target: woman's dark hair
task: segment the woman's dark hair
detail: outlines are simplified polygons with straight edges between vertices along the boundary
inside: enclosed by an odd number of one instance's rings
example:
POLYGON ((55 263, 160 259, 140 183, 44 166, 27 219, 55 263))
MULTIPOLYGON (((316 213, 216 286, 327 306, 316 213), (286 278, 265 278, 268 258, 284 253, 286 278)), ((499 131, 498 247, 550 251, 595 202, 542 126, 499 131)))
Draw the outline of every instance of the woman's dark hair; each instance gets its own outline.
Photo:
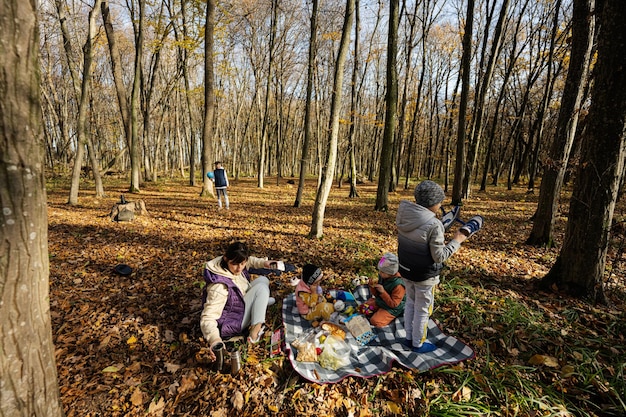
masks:
POLYGON ((247 260, 249 256, 249 252, 248 248, 246 244, 242 242, 232 242, 228 247, 225 252, 220 264, 224 269, 228 269, 227 265, 228 261, 237 264, 247 260))

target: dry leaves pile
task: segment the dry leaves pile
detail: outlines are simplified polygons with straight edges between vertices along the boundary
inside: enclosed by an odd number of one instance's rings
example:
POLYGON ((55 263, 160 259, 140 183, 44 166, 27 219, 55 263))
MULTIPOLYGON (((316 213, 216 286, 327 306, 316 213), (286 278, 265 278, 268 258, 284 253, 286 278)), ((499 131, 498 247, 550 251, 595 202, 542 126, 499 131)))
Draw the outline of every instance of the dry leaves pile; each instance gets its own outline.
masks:
MULTIPOLYGON (((244 371, 235 376, 214 372, 195 355, 205 346, 199 326, 203 263, 223 252, 223 248, 234 239, 247 241, 255 255, 279 259, 300 266, 309 261, 323 266, 328 287, 347 287, 354 276, 375 272, 376 262, 383 252, 396 250, 395 209, 400 199, 411 199, 411 190, 390 194, 390 212, 373 212, 376 184, 360 186, 360 199, 347 199, 348 188, 333 189, 326 211, 323 240, 308 240, 315 186, 308 183, 302 208, 292 208, 297 188, 284 181, 258 190, 254 179, 234 181, 230 190, 231 209, 218 211, 215 200, 198 198, 200 187, 186 186, 184 180, 145 185, 140 195, 125 194, 127 201, 144 200, 149 214, 128 223, 112 223, 107 214, 127 185, 122 182, 107 186, 108 197, 97 200, 89 190, 81 193, 79 207, 66 206, 68 189, 57 185, 48 189, 51 310, 61 393, 67 416, 163 416, 340 415, 359 416, 382 415, 420 415, 433 397, 444 394, 461 403, 472 397, 472 390, 437 373, 417 374, 396 366, 386 375, 368 380, 351 378, 332 385, 311 384, 297 376, 284 356, 270 358, 268 338, 258 345, 234 344, 242 353, 244 371), (134 271, 128 276, 117 275, 112 268, 121 263, 130 265, 134 271)), ((467 201, 461 217, 480 213, 486 218, 486 229, 469 240, 449 264, 447 279, 459 279, 474 290, 457 303, 439 304, 435 315, 445 331, 470 343, 477 350, 477 359, 457 366, 481 374, 487 350, 497 361, 526 363, 537 342, 522 329, 504 329, 496 322, 476 326, 464 311, 464 306, 474 305, 486 315, 502 315, 508 310, 507 300, 523 298, 533 309, 555 315, 567 300, 536 295, 530 279, 544 275, 558 252, 524 246, 535 204, 522 195, 499 189, 467 201)), ((544 353, 533 356, 531 364, 566 372, 576 364, 558 362, 548 340, 544 353)), ((295 273, 272 277, 272 293, 279 301, 293 290, 289 282, 295 273)), ((607 326, 610 320, 623 320, 623 312, 605 310, 606 323, 600 323, 587 305, 580 303, 574 306, 595 325, 607 326)), ((276 330, 281 324, 280 302, 270 308, 267 324, 276 330)), ((563 340, 582 329, 574 324, 560 330, 563 340)))

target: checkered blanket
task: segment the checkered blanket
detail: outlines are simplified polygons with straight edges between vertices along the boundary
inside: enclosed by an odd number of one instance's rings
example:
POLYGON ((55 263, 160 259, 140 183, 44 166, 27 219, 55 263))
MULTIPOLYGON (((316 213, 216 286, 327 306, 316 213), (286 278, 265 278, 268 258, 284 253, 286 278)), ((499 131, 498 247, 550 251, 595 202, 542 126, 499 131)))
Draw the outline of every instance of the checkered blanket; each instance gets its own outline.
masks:
MULTIPOLYGON (((392 368, 393 360, 407 368, 423 371, 445 365, 453 364, 474 357, 474 352, 470 347, 453 337, 444 334, 431 319, 429 323, 428 341, 438 347, 434 352, 416 354, 400 343, 407 337, 403 324, 403 318, 398 318, 388 326, 382 329, 373 328, 377 337, 365 346, 361 346, 347 330, 345 340, 350 347, 350 364, 336 370, 331 370, 323 367, 317 362, 301 362, 296 360, 297 350, 290 345, 299 336, 311 328, 311 324, 299 316, 295 301, 295 294, 291 294, 283 300, 282 314, 285 331, 285 343, 289 358, 294 368, 301 376, 310 381, 318 383, 335 383, 349 376, 354 376, 367 378, 386 373, 392 368)), ((369 286, 361 285, 353 293, 358 304, 370 298, 369 286)))

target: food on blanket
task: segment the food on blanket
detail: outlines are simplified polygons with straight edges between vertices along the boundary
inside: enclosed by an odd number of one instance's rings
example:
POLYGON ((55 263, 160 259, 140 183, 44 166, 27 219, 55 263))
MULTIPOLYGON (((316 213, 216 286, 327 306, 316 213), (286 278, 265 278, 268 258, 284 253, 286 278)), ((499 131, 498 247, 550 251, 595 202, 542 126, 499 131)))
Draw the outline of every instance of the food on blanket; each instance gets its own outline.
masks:
POLYGON ((320 323, 318 323, 320 322, 316 320, 317 321, 313 321, 311 324, 312 326, 316 328, 317 327, 318 327, 320 323))
POLYGON ((319 338, 320 345, 321 343, 322 345, 325 341, 327 337, 326 335, 322 334, 319 338))
POLYGON ((320 366, 328 369, 335 370, 350 364, 350 348, 346 342, 335 336, 331 335, 327 339, 323 352, 319 356, 319 360, 320 366))
POLYGON ((334 303, 334 307, 335 311, 340 312, 344 310, 345 308, 345 302, 340 300, 339 300, 334 303))
POLYGON ((362 303, 364 304, 359 305, 358 310, 359 313, 364 315, 365 316, 369 317, 370 316, 375 312, 373 306, 367 303, 362 303))
POLYGON ((314 344, 309 342, 305 342, 297 347, 298 351, 297 355, 296 360, 300 362, 318 362, 318 355, 314 344))
POLYGON ((342 340, 345 338, 346 332, 338 325, 334 323, 326 322, 325 322, 321 324, 321 328, 326 331, 330 332, 330 334, 339 338, 342 340))
POLYGON ((318 304, 307 313, 304 318, 309 321, 314 321, 322 319, 325 320, 329 320, 332 313, 335 311, 333 303, 323 302, 318 304))

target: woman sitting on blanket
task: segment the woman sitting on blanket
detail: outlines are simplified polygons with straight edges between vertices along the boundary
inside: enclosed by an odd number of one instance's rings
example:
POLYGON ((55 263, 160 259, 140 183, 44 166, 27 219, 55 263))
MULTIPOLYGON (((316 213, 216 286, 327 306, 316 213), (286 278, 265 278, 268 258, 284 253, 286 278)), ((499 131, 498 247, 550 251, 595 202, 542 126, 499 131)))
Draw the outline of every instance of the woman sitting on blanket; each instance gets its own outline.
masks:
POLYGON ((403 281, 398 272, 399 264, 397 256, 391 253, 385 253, 378 264, 380 282, 369 281, 370 289, 373 296, 359 307, 360 312, 368 316, 371 324, 376 327, 383 327, 391 323, 395 318, 403 315, 406 299, 406 291, 403 281))
POLYGON ((322 288, 320 284, 323 274, 322 270, 314 264, 307 264, 303 266, 302 277, 298 283, 295 290, 296 300, 296 304, 298 311, 303 318, 309 321, 324 320, 328 320, 334 311, 334 305, 325 299, 322 288))
POLYGON ((270 296, 269 280, 266 276, 260 276, 251 281, 251 276, 246 267, 257 268, 269 268, 272 261, 265 258, 250 257, 248 247, 243 242, 235 242, 229 245, 224 255, 213 259, 205 264, 204 277, 206 284, 203 291, 203 308, 200 321, 201 329, 204 337, 208 342, 211 349, 210 359, 215 360, 214 347, 222 343, 226 339, 242 334, 247 327, 248 333, 248 343, 258 343, 264 330, 264 326, 267 307, 276 301, 270 296))

